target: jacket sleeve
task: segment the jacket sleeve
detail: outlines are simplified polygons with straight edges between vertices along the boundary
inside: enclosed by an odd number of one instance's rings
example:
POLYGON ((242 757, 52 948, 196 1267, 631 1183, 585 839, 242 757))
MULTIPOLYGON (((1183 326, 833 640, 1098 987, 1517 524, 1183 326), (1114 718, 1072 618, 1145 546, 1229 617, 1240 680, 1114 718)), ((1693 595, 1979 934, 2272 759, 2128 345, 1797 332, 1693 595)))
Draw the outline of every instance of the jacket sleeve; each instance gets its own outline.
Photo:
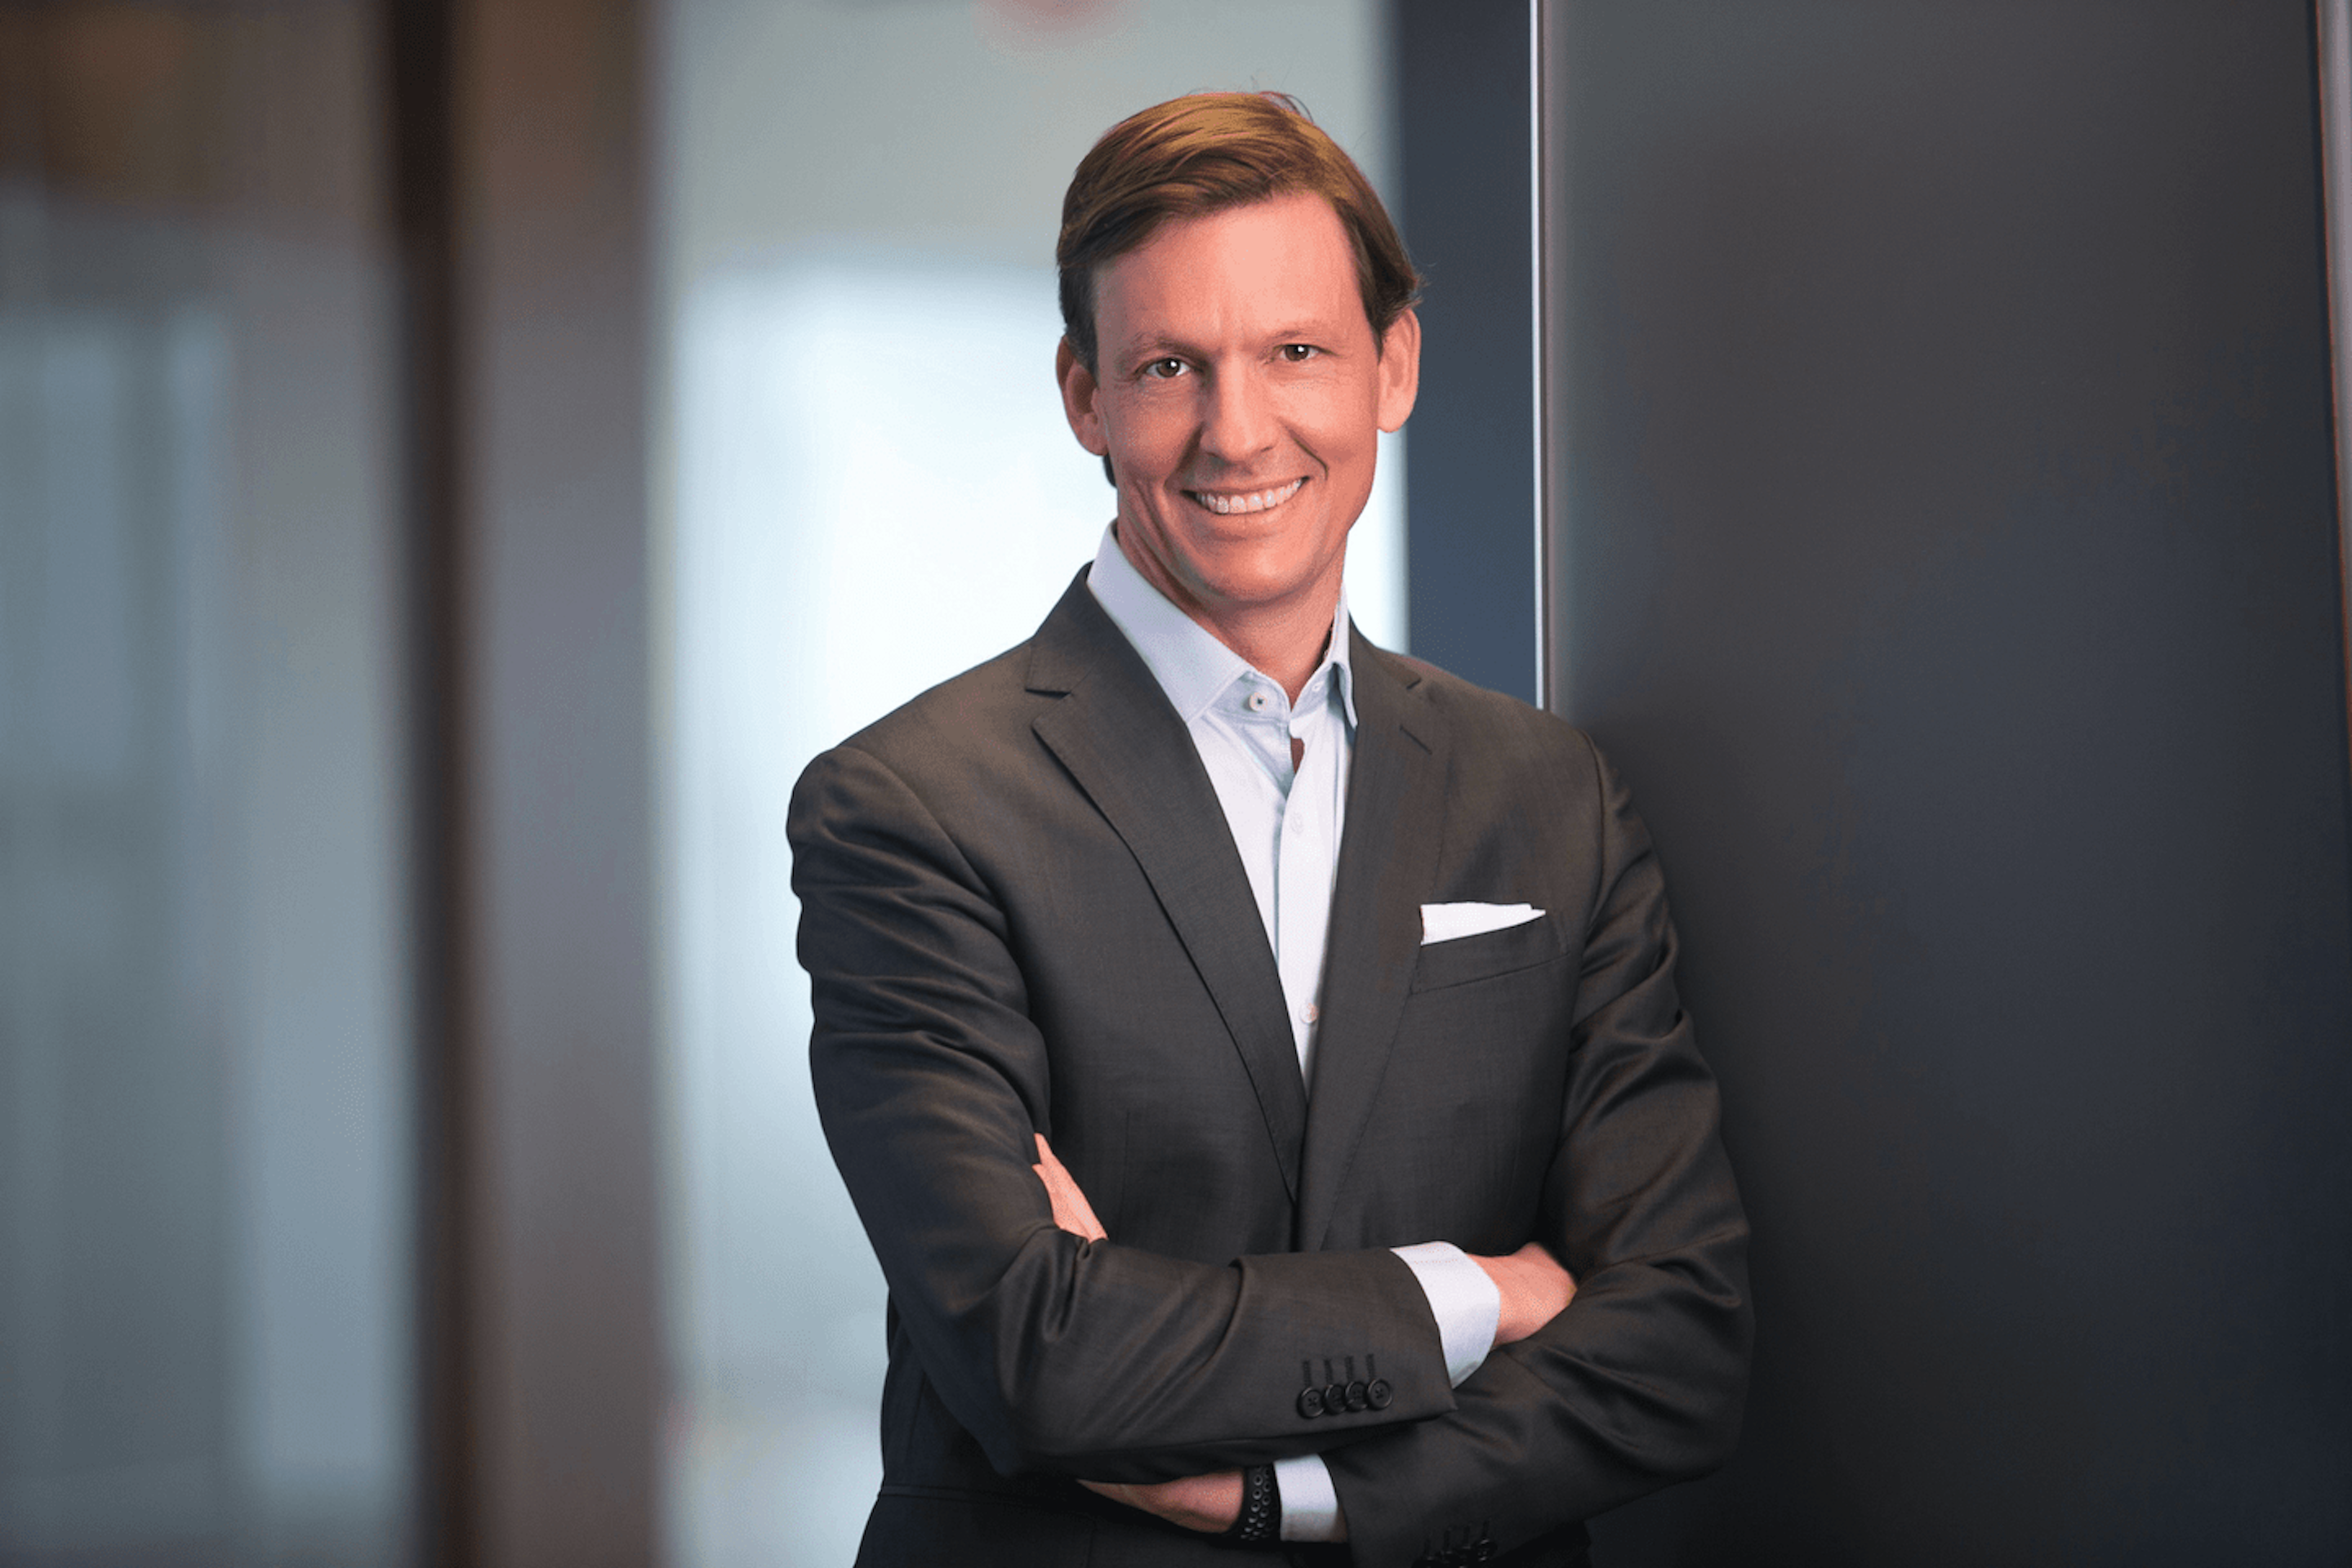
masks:
POLYGON ((812 763, 794 792, 789 820, 801 916, 798 954, 813 983, 812 1079, 825 1134, 927 1376, 1001 1472, 1043 1468, 1108 1480, 1156 1480, 1277 1458, 1453 1408, 1437 1329, 1412 1270, 1387 1250, 1247 1257, 1222 1266, 1178 1260, 1108 1242, 1087 1243, 1055 1227, 1034 1163, 1034 1132, 1051 1134, 1051 1064, 1010 946, 1003 908, 912 789, 872 754, 843 747, 812 763), (1302 1353, 1372 1351, 1391 1391, 1387 1408, 1302 1420, 1297 1408, 1302 1353))
POLYGON ((1571 1054, 1557 1148, 1545 1177, 1537 1235, 1579 1281, 1571 1305, 1528 1340, 1497 1349, 1457 1391, 1454 1409, 1327 1454, 1359 1568, 1393 1568, 1433 1549, 1491 1538, 1501 1552, 1722 1463, 1736 1442, 1745 1394, 1753 1321, 1746 1273, 1747 1225, 1718 1132, 1717 1091, 1675 993, 1675 939, 1651 842, 1613 772, 1585 742, 1606 805, 1594 858, 1598 879, 1567 1048, 1571 1054))

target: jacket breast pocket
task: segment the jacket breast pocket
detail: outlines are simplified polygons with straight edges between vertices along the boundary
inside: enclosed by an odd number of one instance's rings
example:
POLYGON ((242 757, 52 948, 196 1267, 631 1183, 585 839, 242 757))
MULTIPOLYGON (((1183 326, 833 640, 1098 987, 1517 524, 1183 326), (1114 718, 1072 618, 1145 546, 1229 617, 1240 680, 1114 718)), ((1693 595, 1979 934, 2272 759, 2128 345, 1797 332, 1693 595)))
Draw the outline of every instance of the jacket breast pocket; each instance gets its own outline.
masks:
POLYGON ((1423 945, 1419 950, 1410 990, 1422 992, 1472 983, 1544 964, 1559 957, 1565 950, 1554 917, 1547 911, 1535 919, 1498 930, 1423 945))

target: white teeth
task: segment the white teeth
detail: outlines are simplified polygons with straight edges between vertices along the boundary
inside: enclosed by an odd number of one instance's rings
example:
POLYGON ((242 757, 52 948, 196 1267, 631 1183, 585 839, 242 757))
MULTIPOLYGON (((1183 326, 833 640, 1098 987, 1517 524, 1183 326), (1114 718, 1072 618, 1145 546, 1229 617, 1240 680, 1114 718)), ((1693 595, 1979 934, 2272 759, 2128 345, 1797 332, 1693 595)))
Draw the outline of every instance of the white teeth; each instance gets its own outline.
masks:
POLYGON ((1305 483, 1302 478, 1283 486, 1239 496, 1225 496, 1199 491, 1190 492, 1202 505, 1221 515, 1260 511, 1280 504, 1289 499, 1305 483))

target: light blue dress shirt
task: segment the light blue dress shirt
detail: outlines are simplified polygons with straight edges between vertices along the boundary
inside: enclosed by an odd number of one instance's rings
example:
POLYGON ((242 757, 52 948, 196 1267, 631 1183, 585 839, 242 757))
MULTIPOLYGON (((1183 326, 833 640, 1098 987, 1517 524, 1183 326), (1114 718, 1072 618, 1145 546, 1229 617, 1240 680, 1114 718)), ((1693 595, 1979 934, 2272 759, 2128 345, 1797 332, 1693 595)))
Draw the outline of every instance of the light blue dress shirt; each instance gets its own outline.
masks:
MULTIPOLYGON (((1312 1095, 1321 979, 1356 726, 1345 595, 1340 595, 1324 657, 1293 704, 1283 689, 1178 608, 1140 575, 1117 545, 1115 529, 1107 529, 1087 583, 1097 600, 1144 659, 1191 734, 1233 833, 1276 959, 1304 1081, 1312 1095), (1303 743, 1295 768, 1291 741, 1303 743)), ((1420 1281, 1439 1327, 1450 1381, 1457 1385, 1479 1366, 1490 1350, 1499 1318, 1499 1291, 1482 1269, 1452 1243, 1430 1242, 1394 1249, 1420 1281)), ((1321 1458, 1310 1455, 1276 1463, 1284 1540, 1331 1541, 1339 1527, 1339 1503, 1321 1458)))

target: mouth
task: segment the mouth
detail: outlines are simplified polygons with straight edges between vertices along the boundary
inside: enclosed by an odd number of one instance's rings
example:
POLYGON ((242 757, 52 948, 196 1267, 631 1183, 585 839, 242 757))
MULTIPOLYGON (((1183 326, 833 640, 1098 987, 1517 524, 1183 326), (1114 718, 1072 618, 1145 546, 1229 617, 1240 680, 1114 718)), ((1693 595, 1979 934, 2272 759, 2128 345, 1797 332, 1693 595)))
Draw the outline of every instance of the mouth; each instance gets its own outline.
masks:
POLYGON ((1252 491, 1215 491, 1187 489, 1181 492, 1196 504, 1218 515, 1231 515, 1265 511, 1280 506, 1295 496, 1307 481, 1304 476, 1286 483, 1252 491))

